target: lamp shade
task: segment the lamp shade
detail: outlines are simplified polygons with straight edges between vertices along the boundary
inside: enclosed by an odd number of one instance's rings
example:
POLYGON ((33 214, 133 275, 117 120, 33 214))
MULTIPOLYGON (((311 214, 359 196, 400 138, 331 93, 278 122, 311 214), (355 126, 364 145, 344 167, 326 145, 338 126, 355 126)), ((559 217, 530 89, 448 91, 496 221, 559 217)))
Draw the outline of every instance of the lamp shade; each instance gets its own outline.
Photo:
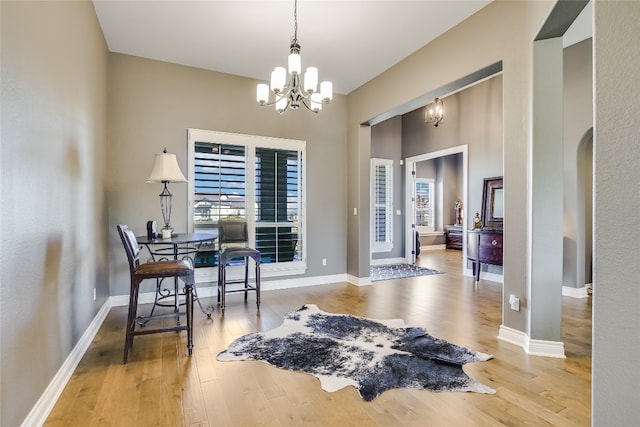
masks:
POLYGON ((152 171, 147 180, 146 183, 163 182, 187 182, 178 165, 176 155, 164 152, 162 153, 155 154, 155 159, 152 171))

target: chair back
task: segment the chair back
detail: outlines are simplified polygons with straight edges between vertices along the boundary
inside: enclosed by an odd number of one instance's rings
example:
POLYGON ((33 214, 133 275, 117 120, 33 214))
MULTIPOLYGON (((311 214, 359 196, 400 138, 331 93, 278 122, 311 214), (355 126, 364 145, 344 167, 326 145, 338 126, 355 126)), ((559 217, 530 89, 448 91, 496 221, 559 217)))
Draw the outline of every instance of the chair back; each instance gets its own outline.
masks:
POLYGON ((242 220, 221 220, 218 221, 218 234, 217 239, 220 246, 227 244, 247 244, 249 240, 247 222, 242 220))
POLYGON ((139 259, 140 247, 135 236, 134 232, 126 225, 122 224, 117 225, 118 232, 123 243, 127 256, 130 268, 130 270, 132 273, 139 264, 139 259))

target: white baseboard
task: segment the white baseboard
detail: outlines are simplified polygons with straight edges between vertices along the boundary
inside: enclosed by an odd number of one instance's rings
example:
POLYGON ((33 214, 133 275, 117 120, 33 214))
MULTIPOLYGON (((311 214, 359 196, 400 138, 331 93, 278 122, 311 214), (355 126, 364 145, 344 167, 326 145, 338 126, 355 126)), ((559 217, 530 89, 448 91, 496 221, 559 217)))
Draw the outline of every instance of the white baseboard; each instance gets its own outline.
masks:
POLYGON ((529 342, 528 349, 526 349, 527 353, 531 355, 550 357, 559 358, 566 358, 564 348, 563 342, 550 341, 530 339, 529 342))
POLYGON ((498 339, 521 347, 529 355, 559 358, 566 358, 564 350, 564 346, 563 342, 546 341, 542 340, 530 339, 526 333, 501 325, 499 329, 498 339))
POLYGON ((96 315, 80 339, 43 393, 22 423, 22 427, 33 427, 43 425, 74 372, 79 363, 96 335, 110 310, 111 306, 110 299, 108 298, 96 315))
POLYGON ((372 283, 369 276, 367 277, 358 277, 351 275, 347 275, 347 279, 346 280, 347 282, 357 286, 362 286, 371 285, 372 283))
POLYGON ((576 288, 567 286, 563 286, 562 289, 562 295, 574 298, 585 298, 589 297, 589 290, 588 286, 587 286, 580 288, 576 288))
MULTIPOLYGON (((320 285, 343 282, 351 282, 346 274, 337 274, 333 275, 296 278, 275 280, 261 281, 261 291, 265 291, 283 289, 290 289, 294 288, 320 285)), ((204 286, 204 282, 196 285, 197 295, 202 298, 217 296, 217 287, 216 283, 207 282, 208 286, 204 286)), ((127 306, 129 302, 129 294, 123 295, 110 296, 111 306, 127 306)), ((145 292, 139 294, 138 301, 140 304, 153 303, 155 298, 155 292, 145 292)))
POLYGON ((421 251, 438 250, 446 249, 446 244, 435 244, 433 245, 421 245, 420 248, 421 251))
POLYGON ((372 266, 385 265, 396 264, 400 264, 405 263, 405 258, 401 257, 397 258, 391 258, 375 259, 371 259, 370 261, 370 265, 372 266))
MULTIPOLYGON (((504 276, 500 274, 480 271, 480 279, 491 281, 498 283, 504 283, 504 276)), ((463 273, 465 276, 472 277, 474 276, 473 273, 472 269, 465 269, 463 273)))

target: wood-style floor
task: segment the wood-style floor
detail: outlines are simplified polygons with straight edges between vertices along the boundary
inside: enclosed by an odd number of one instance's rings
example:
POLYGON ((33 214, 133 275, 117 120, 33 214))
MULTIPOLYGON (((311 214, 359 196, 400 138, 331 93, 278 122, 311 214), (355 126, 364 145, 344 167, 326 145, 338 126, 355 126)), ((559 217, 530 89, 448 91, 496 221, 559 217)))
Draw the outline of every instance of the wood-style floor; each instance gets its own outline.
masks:
POLYGON ((121 364, 126 307, 113 308, 48 418, 46 426, 455 426, 520 426, 524 425, 590 426, 591 372, 591 298, 581 299, 563 298, 563 337, 567 359, 527 356, 521 348, 496 339, 501 320, 501 284, 482 280, 476 287, 472 278, 461 276, 461 253, 454 250, 422 251, 420 265, 441 270, 444 274, 374 283, 370 286, 359 287, 345 283, 263 292, 260 315, 256 311, 253 293, 245 306, 241 294, 229 295, 224 319, 217 310, 210 321, 196 308, 194 357, 186 357, 186 334, 168 333, 136 337, 128 365, 121 364), (314 303, 324 311, 378 318, 403 318, 407 324, 424 327, 433 335, 468 348, 495 355, 491 361, 466 364, 464 369, 469 376, 495 389, 497 394, 434 392, 411 389, 396 389, 385 392, 372 402, 363 402, 352 386, 333 393, 324 392, 315 378, 306 374, 283 370, 256 361, 218 362, 215 357, 234 339, 247 333, 274 328, 281 323, 284 315, 306 303, 314 303))

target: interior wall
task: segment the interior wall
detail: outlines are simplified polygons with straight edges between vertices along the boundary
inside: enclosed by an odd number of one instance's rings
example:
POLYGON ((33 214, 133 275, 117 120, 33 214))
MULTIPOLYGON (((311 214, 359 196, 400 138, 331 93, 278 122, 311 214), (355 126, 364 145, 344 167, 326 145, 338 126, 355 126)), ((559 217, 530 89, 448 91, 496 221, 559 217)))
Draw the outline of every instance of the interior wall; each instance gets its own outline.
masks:
POLYGON ((640 317, 638 307, 640 292, 638 281, 640 274, 640 228, 629 225, 627 214, 637 213, 640 208, 640 170, 637 166, 640 155, 640 131, 637 124, 640 113, 640 103, 624 101, 640 99, 640 85, 637 77, 640 66, 640 34, 637 30, 637 24, 640 20, 640 2, 609 1, 594 1, 594 92, 595 96, 594 127, 594 155, 595 161, 594 178, 594 274, 592 384, 592 426, 614 425, 619 426, 635 426, 640 418, 640 406, 638 402, 638 386, 640 382, 640 371, 634 368, 637 364, 637 356, 640 352, 640 317))
POLYGON ((593 94, 592 39, 591 38, 565 48, 563 53, 564 133, 563 167, 564 203, 563 227, 564 231, 563 252, 563 286, 579 288, 590 282, 591 248, 590 224, 592 219, 591 212, 585 204, 585 200, 592 197, 591 182, 585 182, 586 169, 593 169, 589 158, 585 158, 584 145, 585 136, 590 135, 590 130, 593 126, 593 94))
MULTIPOLYGON (((461 152, 453 155, 442 157, 443 169, 443 191, 442 214, 442 219, 441 230, 444 230, 447 226, 456 224, 456 211, 455 207, 457 201, 464 201, 462 177, 463 157, 461 152)), ((464 222, 464 205, 463 207, 463 224, 464 222)))
MULTIPOLYGON (((474 214, 481 211, 482 197, 484 178, 503 175, 502 153, 503 147, 503 122, 502 118, 503 102, 502 75, 498 75, 444 98, 445 120, 437 127, 424 121, 425 107, 403 115, 402 142, 402 154, 404 158, 429 153, 461 145, 468 144, 469 172, 469 196, 468 207, 462 207, 466 213, 463 224, 468 228, 473 228, 472 219, 474 214)), ((453 212, 453 201, 443 200, 443 209, 453 212)), ((442 221, 451 219, 443 216, 442 221)), ((459 192, 463 191, 461 183, 459 192)), ((442 225, 448 225, 453 222, 448 222, 442 225)))
POLYGON ((91 2, 59 2, 1 1, 0 5, 1 17, 1 189, 0 326, 1 330, 0 361, 0 426, 19 426, 39 399, 108 297, 107 205, 105 199, 107 135, 107 48, 91 2))
MULTIPOLYGON (((350 167, 360 168, 349 172, 348 210, 369 205, 368 197, 362 197, 367 187, 359 178, 366 175, 361 169, 369 167, 358 155, 367 151, 363 146, 369 143, 363 136, 362 127, 375 118, 406 104, 426 93, 431 93, 453 81, 470 75, 493 64, 500 63, 503 71, 503 109, 501 138, 504 142, 503 156, 485 159, 502 170, 505 182, 505 253, 503 312, 503 326, 525 332, 528 314, 526 306, 518 312, 507 310, 509 294, 527 295, 527 234, 523 226, 527 221, 527 145, 530 138, 532 70, 532 41, 556 2, 493 2, 480 11, 388 70, 351 93, 348 98, 347 149, 350 167)), ((362 264, 362 253, 369 253, 368 238, 362 230, 369 230, 368 218, 360 217, 349 222, 349 239, 356 242, 349 246, 347 270, 360 276, 367 275, 368 264, 362 264)), ((468 213, 481 204, 482 176, 474 175, 473 166, 470 162, 468 213)), ((403 157, 435 150, 421 150, 416 153, 403 153, 403 157)), ((479 158, 469 146, 469 159, 479 158)), ((465 223, 468 227, 471 215, 467 215, 465 223)))
POLYGON ((400 165, 401 151, 402 119, 400 115, 371 127, 371 158, 380 158, 393 160, 393 249, 388 252, 377 252, 371 254, 372 259, 376 259, 395 258, 404 256, 404 215, 402 215, 404 203, 403 182, 403 166, 400 165), (400 210, 400 216, 396 213, 400 210))
MULTIPOLYGON (((109 151, 108 155, 109 243, 111 258, 110 295, 127 295, 129 286, 128 265, 116 228, 117 223, 126 223, 139 235, 146 233, 146 221, 153 219, 161 223, 159 199, 162 184, 145 184, 152 167, 153 155, 166 147, 169 153, 174 153, 183 172, 187 175, 187 129, 191 128, 301 140, 306 141, 307 169, 306 173, 307 269, 305 276, 343 274, 346 270, 346 142, 346 102, 344 96, 338 95, 317 115, 303 109, 278 115, 273 107, 260 107, 254 100, 257 81, 245 78, 120 54, 111 53, 109 69, 110 86, 109 97, 109 151), (328 265, 321 265, 324 257, 328 265)), ((177 232, 187 232, 187 184, 170 184, 173 197, 172 224, 177 232)))

